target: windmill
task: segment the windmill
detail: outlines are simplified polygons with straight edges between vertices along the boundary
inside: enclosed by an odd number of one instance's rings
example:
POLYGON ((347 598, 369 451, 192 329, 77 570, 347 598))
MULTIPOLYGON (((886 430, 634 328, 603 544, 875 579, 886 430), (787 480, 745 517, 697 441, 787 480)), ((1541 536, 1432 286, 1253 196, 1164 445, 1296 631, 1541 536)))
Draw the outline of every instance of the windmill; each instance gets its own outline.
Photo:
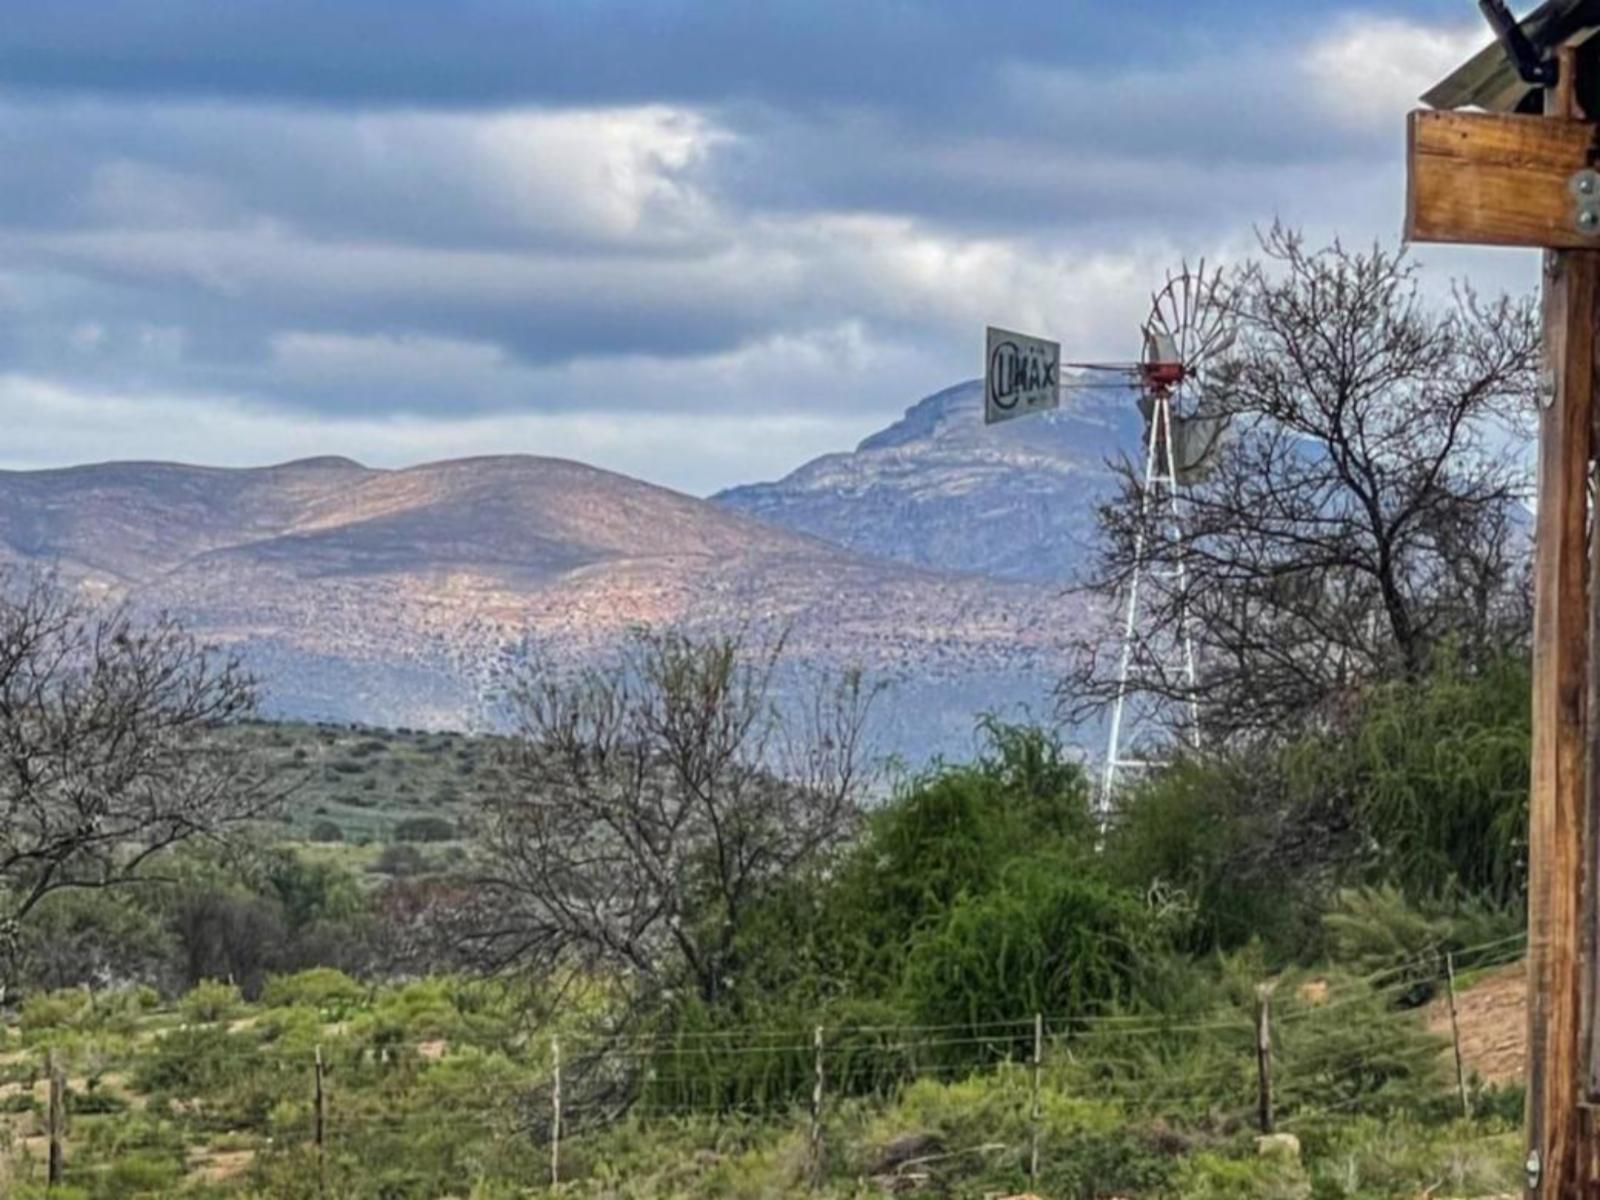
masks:
MULTIPOLYGON (((1158 556, 1148 539, 1155 532, 1173 547, 1182 546, 1185 490, 1211 472, 1230 420, 1221 397, 1220 367, 1237 338, 1230 295, 1223 273, 1202 263, 1193 271, 1186 264, 1153 295, 1149 314, 1142 327, 1143 356, 1134 363, 1061 363, 1058 344, 997 329, 990 329, 985 418, 992 422, 1059 405, 1059 392, 1108 387, 1134 391, 1144 422, 1144 469, 1136 530, 1134 560, 1122 611, 1120 656, 1099 798, 1099 816, 1104 825, 1121 772, 1150 767, 1150 760, 1124 758, 1131 674, 1140 639, 1140 591, 1158 556), (1060 373, 1063 367, 1078 373, 1068 378, 1060 373)), ((1183 613, 1172 645, 1164 648, 1187 693, 1184 737, 1193 745, 1199 738, 1196 653, 1188 613, 1183 613)), ((1182 554, 1171 554, 1171 581, 1182 598, 1187 585, 1182 554)))

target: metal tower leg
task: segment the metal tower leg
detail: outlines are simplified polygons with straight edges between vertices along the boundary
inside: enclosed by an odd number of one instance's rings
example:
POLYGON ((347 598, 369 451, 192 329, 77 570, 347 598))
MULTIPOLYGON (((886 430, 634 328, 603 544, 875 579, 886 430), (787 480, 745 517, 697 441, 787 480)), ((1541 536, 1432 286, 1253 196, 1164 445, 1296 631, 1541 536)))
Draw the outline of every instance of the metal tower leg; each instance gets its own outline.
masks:
MULTIPOLYGON (((1120 750, 1137 624, 1140 581, 1145 568, 1146 528, 1152 505, 1159 514, 1164 504, 1170 535, 1177 545, 1182 537, 1181 514, 1171 426, 1170 397, 1157 393, 1153 398, 1154 406, 1134 551, 1134 566, 1130 580, 1124 618, 1123 640, 1106 754, 1097 804, 1097 821, 1102 837, 1110 819, 1114 792, 1121 767, 1137 765, 1122 758, 1120 750), (1157 444, 1163 450, 1158 459, 1157 444)), ((1192 746, 1199 743, 1196 657, 1188 609, 1180 615, 1184 675, 1188 693, 1188 735, 1192 746)), ((1186 568, 1180 555, 1175 569, 1177 585, 1182 596, 1187 586, 1186 568)))

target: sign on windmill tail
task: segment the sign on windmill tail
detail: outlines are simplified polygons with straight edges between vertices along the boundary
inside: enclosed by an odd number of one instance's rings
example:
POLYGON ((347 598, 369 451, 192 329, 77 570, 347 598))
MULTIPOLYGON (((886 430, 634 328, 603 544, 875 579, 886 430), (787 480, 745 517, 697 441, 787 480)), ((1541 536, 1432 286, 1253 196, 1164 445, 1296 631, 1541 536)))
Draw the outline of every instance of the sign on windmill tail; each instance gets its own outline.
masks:
POLYGON ((1056 342, 989 326, 987 333, 985 392, 985 422, 991 424, 1059 407, 1060 363, 1060 345, 1056 342))

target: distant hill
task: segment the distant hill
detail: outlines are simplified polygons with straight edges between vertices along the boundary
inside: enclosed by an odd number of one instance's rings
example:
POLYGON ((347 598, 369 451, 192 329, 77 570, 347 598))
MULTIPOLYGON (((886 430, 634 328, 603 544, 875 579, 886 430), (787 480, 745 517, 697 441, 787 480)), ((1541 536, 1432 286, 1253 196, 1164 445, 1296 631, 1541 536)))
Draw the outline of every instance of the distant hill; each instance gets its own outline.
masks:
POLYGON ((278 816, 284 835, 292 839, 365 845, 403 840, 448 840, 465 836, 486 798, 515 788, 501 760, 507 744, 501 738, 456 732, 248 721, 226 732, 271 768, 274 784, 289 789, 278 816), (409 836, 418 827, 423 837, 409 836))
POLYGON ((607 655, 638 624, 787 631, 800 668, 859 664, 896 683, 895 702, 885 709, 884 745, 914 760, 967 748, 975 712, 1030 703, 1037 709, 1060 671, 1059 638, 1075 610, 1050 588, 936 571, 867 555, 698 499, 570 461, 506 455, 379 471, 345 459, 313 459, 257 469, 226 469, 162 463, 114 463, 45 471, 0 472, 0 561, 48 567, 92 594, 172 611, 203 636, 236 647, 265 680, 272 715, 422 728, 485 727, 508 647, 526 643, 558 662, 579 663, 607 655))
POLYGON ((792 530, 821 537, 863 553, 931 569, 978 573, 998 579, 1056 583, 1077 577, 1093 525, 1095 507, 1112 488, 1106 461, 1139 454, 1142 426, 1131 392, 1118 389, 1070 393, 1061 410, 985 427, 981 382, 971 381, 932 395, 907 410, 904 419, 861 442, 853 452, 829 454, 804 465, 779 481, 735 487, 713 497, 721 505, 792 530))

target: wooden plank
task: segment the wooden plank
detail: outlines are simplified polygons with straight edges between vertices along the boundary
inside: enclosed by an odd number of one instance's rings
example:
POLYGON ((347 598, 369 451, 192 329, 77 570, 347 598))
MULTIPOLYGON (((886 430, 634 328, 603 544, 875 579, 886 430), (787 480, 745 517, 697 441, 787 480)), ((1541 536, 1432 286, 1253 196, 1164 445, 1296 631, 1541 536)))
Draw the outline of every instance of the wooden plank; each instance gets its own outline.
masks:
MULTIPOLYGON (((1544 333, 1550 391, 1541 414, 1538 459, 1538 510, 1536 516, 1531 773, 1529 808, 1527 1145, 1531 1160, 1539 1163, 1538 1182, 1524 1193, 1532 1200, 1578 1200, 1596 1195, 1592 1187, 1595 1147, 1589 1115, 1581 1108, 1582 970, 1587 752, 1588 628, 1587 485, 1593 444, 1596 324, 1600 317, 1600 250, 1550 251, 1545 256, 1544 333)), ((1531 119, 1561 126, 1576 94, 1572 54, 1562 63, 1568 86, 1546 96, 1559 116, 1531 119)))
POLYGON ((1539 509, 1536 519, 1536 591, 1533 670, 1533 732, 1529 824, 1528 1145, 1540 1153, 1545 1183, 1533 1196, 1564 1197, 1592 1194, 1573 1189, 1585 1175, 1578 1070, 1583 985, 1580 958, 1584 854, 1588 624, 1585 511, 1594 381, 1595 323, 1600 317, 1600 251, 1553 252, 1548 256, 1546 286, 1546 339, 1556 394, 1541 419, 1539 458, 1539 509))
POLYGON ((1407 208, 1405 230, 1406 240, 1572 249, 1600 249, 1600 235, 1580 232, 1577 222, 1578 204, 1570 189, 1572 175, 1590 165, 1591 152, 1598 147, 1596 125, 1580 120, 1522 115, 1417 111, 1410 114, 1408 128, 1407 208))

